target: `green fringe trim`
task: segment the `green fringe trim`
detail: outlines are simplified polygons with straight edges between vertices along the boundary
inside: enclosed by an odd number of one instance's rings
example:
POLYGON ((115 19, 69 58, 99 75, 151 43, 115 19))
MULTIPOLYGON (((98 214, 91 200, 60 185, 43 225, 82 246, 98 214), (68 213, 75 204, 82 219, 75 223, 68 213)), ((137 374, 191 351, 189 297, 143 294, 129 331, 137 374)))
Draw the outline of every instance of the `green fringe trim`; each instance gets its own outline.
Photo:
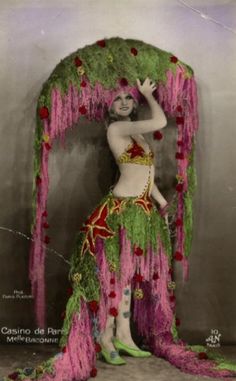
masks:
MULTIPOLYGON (((116 232, 115 236, 105 240, 105 249, 108 262, 116 264, 118 271, 119 269, 119 263, 120 243, 118 231, 121 226, 126 229, 127 238, 131 241, 131 247, 138 246, 144 251, 144 256, 148 245, 151 245, 152 249, 157 250, 157 237, 159 236, 162 243, 163 243, 165 251, 169 259, 169 263, 171 263, 171 257, 172 253, 170 240, 167 227, 165 222, 155 207, 151 211, 149 217, 142 207, 134 204, 135 197, 125 198, 126 202, 121 213, 120 214, 114 213, 109 215, 107 219, 107 223, 114 232, 116 232)), ((113 197, 109 195, 110 201, 110 207, 112 207, 113 197)))
POLYGON ((196 172, 194 162, 194 147, 193 145, 189 160, 189 165, 187 170, 188 188, 187 192, 185 192, 184 197, 184 212, 183 223, 185 240, 184 241, 184 254, 187 258, 188 257, 190 253, 192 243, 193 227, 193 194, 194 194, 197 182, 196 177, 196 172))
POLYGON ((178 342, 179 338, 178 329, 177 331, 176 322, 176 314, 175 312, 173 319, 171 330, 171 331, 174 341, 178 342))
MULTIPOLYGON (((40 380, 44 375, 45 373, 53 375, 54 369, 53 365, 55 361, 56 358, 54 357, 49 358, 51 359, 46 360, 39 365, 38 367, 32 368, 32 373, 28 374, 26 373, 25 369, 27 369, 27 367, 25 368, 18 368, 14 371, 19 373, 18 374, 17 380, 22 380, 22 381, 26 379, 36 380, 40 380)), ((3 380, 4 381, 12 381, 12 379, 8 377, 4 377, 3 380)))
POLYGON ((72 322, 73 313, 80 313, 81 299, 82 297, 86 302, 94 300, 99 301, 100 295, 100 284, 97 275, 95 257, 88 253, 81 257, 80 252, 80 246, 82 243, 81 238, 82 234, 80 232, 77 236, 76 240, 77 244, 79 241, 79 248, 75 247, 74 251, 71 258, 71 265, 69 274, 69 278, 72 282, 72 275, 75 273, 81 274, 81 280, 78 284, 72 283, 73 289, 73 293, 70 297, 66 306, 66 315, 63 324, 62 331, 62 335, 60 339, 59 346, 62 347, 66 345, 72 322))
POLYGON ((214 352, 205 346, 199 345, 187 345, 186 349, 189 349, 197 353, 204 352, 208 355, 207 356, 210 360, 214 360, 217 364, 215 367, 215 369, 227 370, 232 371, 236 371, 236 363, 232 363, 234 362, 228 360, 223 356, 216 352, 214 352))

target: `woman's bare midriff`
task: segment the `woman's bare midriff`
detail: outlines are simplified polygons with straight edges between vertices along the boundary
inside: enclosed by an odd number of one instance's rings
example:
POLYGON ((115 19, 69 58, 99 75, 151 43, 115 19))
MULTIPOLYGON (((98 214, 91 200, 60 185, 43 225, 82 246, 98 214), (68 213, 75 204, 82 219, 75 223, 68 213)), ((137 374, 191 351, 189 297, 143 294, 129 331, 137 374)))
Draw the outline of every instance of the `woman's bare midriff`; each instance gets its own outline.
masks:
POLYGON ((152 165, 151 167, 144 165, 129 163, 121 164, 119 166, 120 173, 120 177, 118 181, 113 188, 112 192, 115 197, 138 197, 142 195, 149 181, 150 181, 150 194, 154 179, 154 166, 152 165))

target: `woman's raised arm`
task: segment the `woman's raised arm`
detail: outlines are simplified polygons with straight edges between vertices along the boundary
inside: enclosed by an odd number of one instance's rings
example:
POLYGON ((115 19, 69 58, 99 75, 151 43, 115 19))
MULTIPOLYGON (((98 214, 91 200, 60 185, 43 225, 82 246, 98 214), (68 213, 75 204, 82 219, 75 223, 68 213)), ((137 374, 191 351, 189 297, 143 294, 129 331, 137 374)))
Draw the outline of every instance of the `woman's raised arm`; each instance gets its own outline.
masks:
POLYGON ((137 85, 139 90, 145 97, 151 110, 152 115, 151 119, 139 121, 118 121, 111 123, 108 130, 108 134, 117 135, 123 136, 137 134, 143 134, 157 130, 161 129, 166 126, 167 120, 165 115, 162 109, 159 105, 155 99, 152 94, 156 88, 155 84, 151 84, 153 83, 147 77, 142 86, 139 79, 137 79, 137 85))

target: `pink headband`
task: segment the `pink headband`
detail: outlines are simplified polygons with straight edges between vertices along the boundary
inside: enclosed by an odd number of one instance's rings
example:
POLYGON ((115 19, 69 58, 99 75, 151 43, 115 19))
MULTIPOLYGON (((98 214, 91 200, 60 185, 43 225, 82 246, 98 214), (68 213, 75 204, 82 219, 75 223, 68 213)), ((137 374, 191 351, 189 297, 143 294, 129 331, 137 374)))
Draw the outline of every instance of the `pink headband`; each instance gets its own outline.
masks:
POLYGON ((106 102, 109 110, 111 108, 114 101, 117 96, 122 92, 128 93, 128 94, 132 95, 132 96, 136 102, 139 102, 141 95, 136 87, 132 87, 127 85, 128 86, 120 86, 113 90, 111 90, 108 92, 106 102))

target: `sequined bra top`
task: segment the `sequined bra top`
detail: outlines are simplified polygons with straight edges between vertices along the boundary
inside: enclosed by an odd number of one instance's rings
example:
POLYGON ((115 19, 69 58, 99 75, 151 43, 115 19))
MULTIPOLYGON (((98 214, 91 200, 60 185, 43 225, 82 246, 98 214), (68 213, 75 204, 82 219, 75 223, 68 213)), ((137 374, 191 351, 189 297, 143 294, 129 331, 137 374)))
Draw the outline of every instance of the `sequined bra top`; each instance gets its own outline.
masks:
POLYGON ((127 163, 131 163, 145 165, 150 166, 153 164, 154 160, 154 155, 152 151, 146 152, 145 151, 142 146, 140 146, 132 137, 132 142, 118 158, 116 162, 122 164, 127 163))

